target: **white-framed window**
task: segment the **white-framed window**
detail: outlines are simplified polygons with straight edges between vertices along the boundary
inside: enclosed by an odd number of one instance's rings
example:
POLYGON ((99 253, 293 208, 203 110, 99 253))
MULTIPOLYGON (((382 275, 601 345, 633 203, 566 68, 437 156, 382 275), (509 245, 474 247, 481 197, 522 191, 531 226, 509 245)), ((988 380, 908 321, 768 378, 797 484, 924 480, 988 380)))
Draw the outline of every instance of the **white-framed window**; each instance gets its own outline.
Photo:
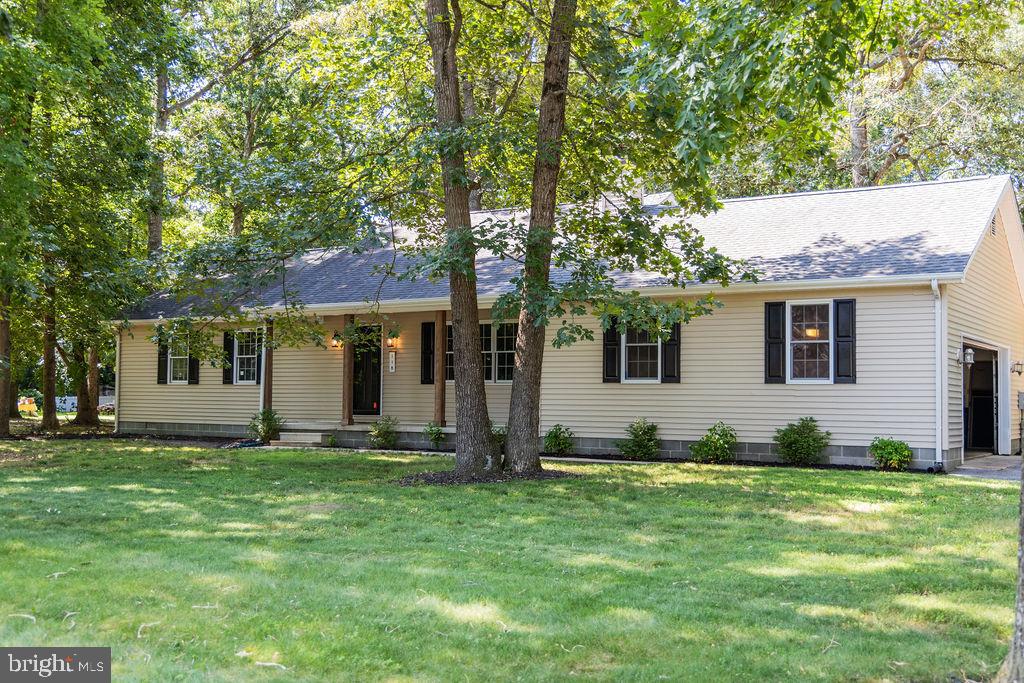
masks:
POLYGON ((257 331, 250 330, 236 332, 234 336, 234 384, 256 384, 257 380, 259 347, 259 337, 257 331))
MULTIPOLYGON (((518 323, 493 323, 489 321, 480 323, 480 342, 482 358, 484 381, 495 383, 511 383, 514 371, 515 342, 518 331, 518 323)), ((445 379, 449 382, 454 382, 453 328, 451 322, 447 322, 445 360, 445 379)))
POLYGON ((176 339, 172 336, 169 340, 168 345, 168 370, 167 375, 169 384, 187 384, 189 380, 189 352, 187 340, 184 341, 176 339))
POLYGON ((623 376, 622 383, 657 383, 661 381, 661 340, 659 336, 642 330, 628 328, 621 338, 623 376))
POLYGON ((790 383, 832 383, 833 336, 832 300, 817 300, 815 301, 788 301, 786 307, 786 322, 787 378, 790 383))

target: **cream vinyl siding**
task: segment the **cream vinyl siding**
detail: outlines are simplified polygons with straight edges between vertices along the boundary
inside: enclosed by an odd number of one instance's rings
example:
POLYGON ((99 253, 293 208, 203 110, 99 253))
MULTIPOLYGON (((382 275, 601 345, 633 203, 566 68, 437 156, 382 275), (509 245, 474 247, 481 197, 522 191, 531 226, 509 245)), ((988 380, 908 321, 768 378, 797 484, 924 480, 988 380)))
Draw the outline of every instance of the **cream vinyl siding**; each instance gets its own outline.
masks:
MULTIPOLYGON (((957 362, 957 356, 965 337, 1010 348, 1011 362, 1024 359, 1024 310, 1006 229, 1020 230, 1012 194, 1006 194, 1000 205, 995 224, 995 234, 986 229, 967 270, 964 283, 948 285, 946 307, 948 338, 947 356, 948 448, 963 447, 963 403, 962 368, 957 362)), ((1019 439, 1021 413, 1017 406, 1017 392, 1024 390, 1024 378, 1010 372, 1010 439, 1019 439)))
MULTIPOLYGON (((342 353, 340 349, 324 348, 311 344, 298 347, 281 346, 273 351, 272 404, 285 420, 296 421, 324 421, 339 424, 342 415, 343 377, 342 353)), ((328 343, 336 330, 342 329, 341 316, 326 316, 323 321, 323 332, 328 343)))
POLYGON ((721 294, 725 307, 681 327, 681 382, 677 384, 632 384, 602 383, 602 341, 598 320, 591 318, 582 320, 594 333, 595 340, 560 349, 546 348, 541 395, 542 432, 558 422, 570 428, 579 436, 610 438, 621 437, 627 424, 641 416, 658 423, 661 438, 691 440, 699 438, 711 424, 721 419, 736 428, 740 441, 770 443, 776 429, 803 416, 815 416, 823 428, 831 431, 834 445, 866 445, 877 435, 906 439, 912 447, 934 447, 935 388, 933 296, 928 288, 889 287, 791 293, 721 294), (764 384, 764 302, 769 301, 829 299, 856 298, 857 344, 857 384, 764 384))
POLYGON ((119 421, 246 425, 258 410, 260 385, 224 385, 222 368, 215 368, 206 363, 200 364, 200 384, 157 384, 157 368, 158 348, 149 338, 155 333, 152 325, 136 325, 121 334, 121 345, 119 389, 119 421))

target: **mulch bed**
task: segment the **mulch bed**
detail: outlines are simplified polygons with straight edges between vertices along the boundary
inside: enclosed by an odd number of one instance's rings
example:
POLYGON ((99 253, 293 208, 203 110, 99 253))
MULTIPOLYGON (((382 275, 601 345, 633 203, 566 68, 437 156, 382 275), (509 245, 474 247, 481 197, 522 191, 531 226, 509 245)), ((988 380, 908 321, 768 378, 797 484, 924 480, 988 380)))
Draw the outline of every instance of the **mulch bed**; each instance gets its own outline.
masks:
POLYGON ((545 469, 537 472, 525 473, 502 472, 485 474, 472 477, 459 477, 454 471, 424 472, 409 475, 398 480, 397 483, 402 486, 430 485, 441 486, 448 486, 472 484, 501 483, 536 480, 551 480, 571 478, 579 478, 581 475, 559 470, 549 470, 545 469))

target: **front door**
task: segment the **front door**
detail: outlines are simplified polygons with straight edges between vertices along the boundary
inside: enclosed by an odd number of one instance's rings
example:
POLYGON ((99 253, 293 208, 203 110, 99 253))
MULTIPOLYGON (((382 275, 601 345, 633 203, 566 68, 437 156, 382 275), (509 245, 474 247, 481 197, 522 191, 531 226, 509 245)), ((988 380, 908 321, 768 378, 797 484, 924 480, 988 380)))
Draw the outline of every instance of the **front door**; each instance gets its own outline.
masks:
POLYGON ((353 380, 353 415, 381 415, 381 347, 379 327, 361 328, 360 340, 355 349, 353 380))

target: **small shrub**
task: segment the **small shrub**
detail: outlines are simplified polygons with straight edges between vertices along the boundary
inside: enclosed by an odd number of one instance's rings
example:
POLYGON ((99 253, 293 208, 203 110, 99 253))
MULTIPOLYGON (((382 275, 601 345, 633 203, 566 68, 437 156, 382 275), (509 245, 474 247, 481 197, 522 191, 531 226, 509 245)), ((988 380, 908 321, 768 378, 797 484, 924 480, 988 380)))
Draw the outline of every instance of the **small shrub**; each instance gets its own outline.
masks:
POLYGON ((814 417, 804 417, 795 423, 791 423, 777 430, 774 439, 783 461, 790 464, 803 465, 813 464, 820 461, 822 452, 830 445, 831 432, 821 430, 814 417))
POLYGON ((397 446, 398 438, 397 428, 400 422, 394 416, 385 416, 370 426, 367 439, 368 444, 371 448, 380 449, 393 449, 397 446))
POLYGON ((329 448, 337 448, 337 440, 335 434, 328 434, 326 438, 326 446, 329 448))
POLYGON ((912 459, 913 453, 911 447, 904 441, 891 438, 876 437, 872 442, 868 450, 880 469, 900 471, 906 470, 912 459))
POLYGON ((560 424, 555 424, 547 433, 544 438, 544 448, 545 452, 559 455, 568 455, 572 453, 574 449, 573 439, 574 435, 572 430, 560 424))
POLYGON ((492 439, 496 446, 499 453, 504 454, 507 438, 507 427, 502 425, 497 425, 491 421, 491 431, 492 439))
POLYGON ((424 436, 430 441, 431 445, 435 450, 439 450, 443 443, 444 443, 445 435, 442 427, 431 420, 426 426, 423 431, 424 436))
POLYGON ((660 450, 660 441, 657 436, 657 425, 648 421, 644 417, 636 420, 627 427, 627 438, 618 442, 617 446, 621 452, 627 459, 636 460, 650 460, 658 458, 660 450))
POLYGON ((689 449, 693 460, 698 462, 713 463, 732 462, 735 458, 735 451, 737 443, 737 436, 735 430, 720 420, 709 428, 705 435, 691 445, 689 449))
POLYGON ((278 438, 283 424, 283 420, 278 412, 272 409, 267 408, 260 411, 254 414, 248 426, 248 431, 255 439, 265 443, 278 438))

